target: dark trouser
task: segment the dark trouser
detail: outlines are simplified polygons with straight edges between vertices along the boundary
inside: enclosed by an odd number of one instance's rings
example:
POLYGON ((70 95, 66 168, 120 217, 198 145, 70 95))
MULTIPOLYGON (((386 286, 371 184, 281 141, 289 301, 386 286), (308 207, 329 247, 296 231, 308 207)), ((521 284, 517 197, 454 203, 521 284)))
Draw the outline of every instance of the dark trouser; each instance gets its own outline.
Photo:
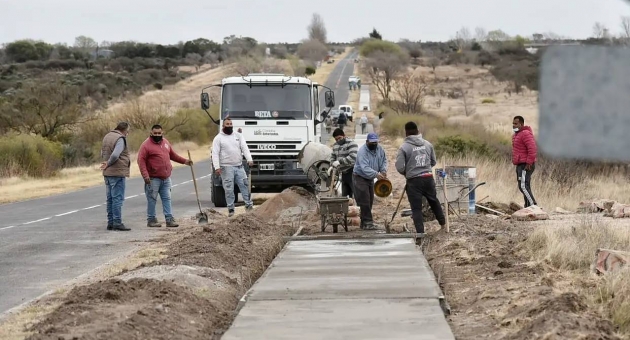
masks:
POLYGON ((365 134, 366 132, 367 123, 361 123, 362 133, 365 134))
POLYGON ((351 169, 346 173, 342 173, 341 179, 342 189, 342 196, 344 197, 349 196, 347 197, 353 198, 354 189, 353 180, 353 173, 351 169))
POLYGON ((523 195, 525 204, 524 207, 528 207, 533 205, 537 205, 536 201, 532 193, 530 185, 531 180, 531 176, 535 169, 535 165, 533 163, 530 171, 525 169, 526 164, 522 163, 517 165, 516 169, 518 185, 519 189, 523 195))
POLYGON ((360 208, 360 212, 361 226, 365 226, 373 224, 373 220, 371 210, 373 205, 374 197, 374 181, 366 179, 353 173, 354 196, 356 203, 360 208))
POLYGON ((418 177, 407 179, 406 189, 408 198, 412 212, 412 217, 417 233, 425 233, 424 229, 422 209, 422 196, 426 197, 431 209, 435 215, 440 225, 445 225, 446 221, 441 205, 437 197, 436 186, 433 176, 429 177, 418 177))

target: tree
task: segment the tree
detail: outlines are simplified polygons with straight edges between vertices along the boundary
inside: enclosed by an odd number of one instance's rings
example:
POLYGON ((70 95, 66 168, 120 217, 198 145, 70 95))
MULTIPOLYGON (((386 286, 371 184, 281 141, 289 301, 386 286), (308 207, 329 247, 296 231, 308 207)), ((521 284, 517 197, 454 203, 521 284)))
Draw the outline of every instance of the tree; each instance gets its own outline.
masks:
POLYGON ((544 39, 544 35, 539 33, 534 33, 532 36, 533 40, 536 41, 542 41, 544 39))
POLYGON ((609 38, 608 37, 608 28, 603 24, 599 22, 596 22, 593 26, 593 34, 594 38, 599 39, 609 38))
POLYGON ((467 117, 471 115, 475 114, 476 110, 474 103, 474 97, 472 93, 472 91, 470 94, 460 86, 459 86, 455 88, 455 92, 460 98, 463 106, 464 112, 467 117))
POLYGON ((84 100, 81 95, 79 87, 64 83, 58 76, 54 77, 46 81, 41 79, 24 84, 8 101, 3 102, 0 106, 0 129, 9 129, 19 132, 36 134, 53 141, 63 131, 79 123, 86 122, 88 118, 84 113, 84 100))
POLYGON ((407 71, 408 60, 408 56, 401 52, 390 52, 379 50, 377 50, 369 54, 364 64, 365 71, 385 101, 389 101, 390 94, 392 90, 392 82, 401 74, 407 71))
POLYGON ((399 45, 392 42, 388 41, 373 39, 374 40, 369 40, 364 43, 360 48, 360 55, 364 57, 368 57, 372 54, 379 51, 382 52, 402 55, 404 53, 399 45))
POLYGON ((413 114, 418 113, 423 113, 423 105, 428 85, 424 78, 420 76, 416 76, 414 73, 410 72, 398 76, 392 84, 393 93, 395 94, 397 101, 392 108, 398 113, 409 113, 413 114))
POLYGON ((327 31, 322 18, 318 13, 313 13, 312 17, 311 22, 307 28, 309 40, 316 40, 320 42, 325 45, 327 42, 327 31))
POLYGON ((621 19, 621 24, 622 32, 621 36, 625 43, 627 45, 630 41, 630 16, 622 16, 621 19))
POLYGON ((380 33, 374 28, 373 29, 373 30, 369 35, 370 38, 375 39, 382 40, 382 37, 380 33))
POLYGON ((478 42, 482 42, 486 40, 488 34, 484 27, 476 27, 475 30, 475 40, 478 42))
POLYGON ((455 38, 454 40, 458 49, 459 50, 463 50, 470 45, 471 39, 472 41, 472 36, 468 28, 467 27, 463 27, 458 31, 456 33, 455 38))
POLYGON ((318 40, 314 39, 310 39, 302 42, 298 48, 297 54, 301 59, 313 62, 314 63, 323 60, 327 56, 328 52, 328 48, 322 43, 318 40))
POLYGON ((88 53, 94 51, 97 47, 98 46, 97 42, 93 39, 89 37, 85 36, 82 35, 75 38, 75 40, 74 47, 85 53, 88 53))
POLYGON ((53 49, 52 45, 40 41, 36 42, 31 40, 18 40, 6 45, 5 52, 8 58, 12 61, 20 63, 32 60, 44 60, 48 59, 53 49))

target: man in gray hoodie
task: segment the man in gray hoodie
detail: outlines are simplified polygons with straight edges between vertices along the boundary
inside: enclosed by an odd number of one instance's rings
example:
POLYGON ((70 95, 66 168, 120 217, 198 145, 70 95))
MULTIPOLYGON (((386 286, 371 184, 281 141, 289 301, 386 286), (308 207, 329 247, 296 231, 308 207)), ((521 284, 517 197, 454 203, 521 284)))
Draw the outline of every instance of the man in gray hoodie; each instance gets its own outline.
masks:
POLYGON ((433 178, 432 167, 436 165, 436 157, 433 147, 431 143, 423 139, 419 132, 417 125, 413 122, 407 122, 405 126, 406 137, 404 142, 398 152, 395 164, 397 171, 406 178, 406 189, 408 198, 412 212, 412 217, 417 233, 423 234, 425 232, 423 223, 422 204, 422 197, 425 196, 429 204, 438 221, 441 226, 445 225, 445 217, 436 192, 436 185, 433 178))

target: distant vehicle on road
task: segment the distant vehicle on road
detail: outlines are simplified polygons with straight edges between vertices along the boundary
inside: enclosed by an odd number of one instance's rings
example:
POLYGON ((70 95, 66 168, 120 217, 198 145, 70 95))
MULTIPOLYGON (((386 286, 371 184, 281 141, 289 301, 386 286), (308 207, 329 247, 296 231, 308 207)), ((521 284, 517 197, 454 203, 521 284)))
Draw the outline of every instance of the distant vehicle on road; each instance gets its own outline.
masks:
POLYGON ((350 105, 339 105, 339 110, 343 112, 351 119, 353 116, 354 111, 350 105))

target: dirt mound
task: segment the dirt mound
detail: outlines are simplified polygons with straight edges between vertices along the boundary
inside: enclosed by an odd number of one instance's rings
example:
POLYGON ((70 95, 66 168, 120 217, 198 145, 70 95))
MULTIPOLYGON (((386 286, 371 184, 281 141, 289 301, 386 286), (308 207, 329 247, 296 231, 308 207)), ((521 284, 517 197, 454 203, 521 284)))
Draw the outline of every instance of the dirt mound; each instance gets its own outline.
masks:
POLYGON ((225 329, 231 320, 229 313, 220 311, 208 300, 195 295, 192 290, 171 283, 148 279, 136 278, 126 282, 119 279, 112 279, 96 284, 74 288, 68 295, 68 300, 53 312, 43 321, 35 325, 32 330, 38 332, 28 338, 29 340, 60 339, 208 339, 216 329, 225 329))
POLYGON ((31 329, 36 333, 29 338, 34 340, 71 339, 218 339, 232 322, 239 299, 264 271, 283 246, 283 236, 291 235, 294 231, 290 225, 279 225, 267 222, 251 214, 247 213, 228 219, 217 216, 213 221, 213 226, 184 230, 185 236, 167 245, 166 258, 125 273, 121 276, 124 280, 117 278, 73 289, 59 307, 31 329))
POLYGON ((260 271, 266 267, 281 248, 283 244, 282 237, 291 235, 294 231, 290 225, 280 225, 266 222, 253 214, 243 214, 231 219, 222 221, 217 227, 207 232, 199 232, 174 243, 166 253, 167 257, 158 263, 162 265, 190 265, 214 268, 241 275, 243 271, 243 267, 260 271))
POLYGON ((290 219, 299 215, 301 210, 303 212, 310 209, 315 209, 316 204, 314 195, 309 192, 305 189, 300 187, 291 187, 284 190, 280 193, 269 199, 261 205, 254 211, 254 215, 263 220, 269 222, 277 222, 275 221, 290 219))
POLYGON ((506 340, 516 340, 543 339, 547 340, 560 339, 582 339, 605 340, 616 340, 621 338, 616 336, 613 324, 607 320, 601 320, 597 315, 586 313, 587 306, 581 297, 573 293, 565 293, 560 295, 545 299, 540 302, 533 302, 519 314, 512 316, 515 323, 524 323, 523 327, 517 332, 502 338, 506 340))
POLYGON ((580 295, 572 293, 560 294, 550 286, 554 278, 544 265, 532 262, 520 245, 526 240, 530 232, 529 227, 483 215, 475 215, 452 219, 451 232, 447 234, 432 225, 424 242, 424 252, 452 309, 449 322, 457 339, 504 339, 508 340, 539 339, 615 339, 612 325, 589 308, 580 295))

